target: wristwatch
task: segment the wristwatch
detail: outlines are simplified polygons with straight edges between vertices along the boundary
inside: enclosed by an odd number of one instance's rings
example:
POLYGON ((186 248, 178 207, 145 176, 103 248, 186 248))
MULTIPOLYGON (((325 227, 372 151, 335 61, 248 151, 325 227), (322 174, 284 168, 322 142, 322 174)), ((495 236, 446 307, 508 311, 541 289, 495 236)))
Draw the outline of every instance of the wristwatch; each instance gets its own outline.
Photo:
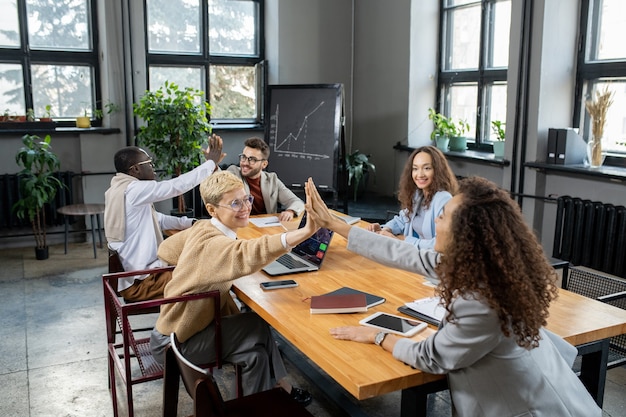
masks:
POLYGON ((377 345, 382 347, 382 344, 384 340, 388 333, 384 332, 378 332, 375 336, 374 343, 377 345))

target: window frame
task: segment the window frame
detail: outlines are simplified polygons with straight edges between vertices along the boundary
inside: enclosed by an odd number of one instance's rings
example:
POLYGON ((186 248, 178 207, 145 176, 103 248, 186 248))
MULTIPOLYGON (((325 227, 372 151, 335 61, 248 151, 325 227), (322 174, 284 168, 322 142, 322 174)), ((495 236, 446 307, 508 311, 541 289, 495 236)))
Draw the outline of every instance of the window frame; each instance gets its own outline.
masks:
MULTIPOLYGON (((20 41, 20 46, 16 48, 8 48, 0 47, 0 63, 7 64, 16 64, 21 66, 24 86, 24 99, 25 111, 34 108, 32 65, 59 65, 70 64, 79 66, 84 65, 91 69, 92 75, 91 95, 95 109, 91 109, 92 126, 102 126, 102 120, 93 116, 96 109, 102 110, 101 71, 99 57, 99 45, 98 20, 97 0, 87 0, 88 11, 90 18, 90 41, 91 51, 57 50, 31 49, 28 34, 28 21, 26 0, 17 0, 18 22, 20 41)), ((75 119, 69 117, 53 117, 58 127, 75 127, 75 119)))
POLYGON ((149 74, 152 66, 160 66, 189 68, 194 67, 203 69, 203 86, 198 87, 205 92, 205 100, 213 106, 210 100, 211 94, 210 65, 217 65, 253 67, 257 73, 256 82, 256 118, 220 119, 208 116, 211 124, 223 126, 228 125, 240 127, 247 126, 261 126, 264 121, 264 111, 265 91, 267 87, 267 77, 266 73, 264 27, 265 23, 264 0, 243 0, 257 4, 258 22, 255 37, 257 54, 253 55, 241 55, 211 54, 209 47, 209 37, 208 33, 211 27, 209 20, 209 0, 200 0, 200 10, 201 16, 200 23, 201 41, 199 53, 188 53, 182 54, 157 52, 150 52, 149 47, 148 12, 147 0, 144 0, 143 8, 145 56, 146 74, 146 85, 148 90, 157 89, 159 86, 151 86, 149 74))
MULTIPOLYGON (((600 0, 581 0, 577 55, 577 63, 572 126, 578 128, 584 127, 581 133, 584 137, 589 137, 590 119, 584 105, 587 95, 589 84, 603 79, 620 78, 626 78, 626 58, 600 61, 587 60, 587 56, 596 56, 589 53, 597 47, 597 37, 590 34, 589 23, 593 24, 593 31, 597 34, 600 0)), ((622 154, 615 153, 606 157, 604 165, 626 167, 626 153, 622 154)))
POLYGON ((475 136, 467 142, 468 149, 489 152, 493 152, 493 144, 489 141, 490 133, 490 121, 485 119, 490 116, 483 110, 488 108, 488 102, 492 99, 485 94, 489 86, 499 83, 507 84, 508 68, 498 67, 489 68, 485 66, 485 58, 493 53, 493 8, 499 0, 485 0, 469 1, 461 4, 448 6, 449 0, 440 0, 440 10, 439 51, 436 108, 441 114, 450 115, 450 104, 449 90, 455 85, 467 83, 475 84, 477 89, 476 118, 472 123, 475 127, 475 136), (446 60, 449 60, 452 43, 451 28, 447 23, 449 12, 475 5, 480 2, 481 12, 481 19, 479 49, 478 65, 477 69, 446 69, 446 60))

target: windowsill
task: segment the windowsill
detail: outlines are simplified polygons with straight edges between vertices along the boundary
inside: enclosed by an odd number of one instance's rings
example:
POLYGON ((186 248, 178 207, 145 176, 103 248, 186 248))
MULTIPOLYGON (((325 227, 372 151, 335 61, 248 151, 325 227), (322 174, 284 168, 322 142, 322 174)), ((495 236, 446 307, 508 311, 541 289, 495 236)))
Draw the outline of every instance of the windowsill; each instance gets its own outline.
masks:
POLYGON ((604 165, 598 168, 592 168, 582 164, 562 165, 550 164, 543 162, 528 162, 523 165, 529 168, 534 168, 540 171, 559 173, 565 173, 574 174, 585 177, 608 179, 612 181, 622 182, 626 181, 626 168, 621 167, 609 166, 604 165))
POLYGON ((225 130, 257 130, 264 129, 262 125, 258 123, 216 123, 212 122, 211 124, 212 130, 216 131, 225 130))
POLYGON ((85 134, 85 133, 106 135, 119 133, 122 131, 118 128, 93 127, 89 128, 65 127, 57 127, 53 129, 39 129, 35 128, 27 129, 0 129, 0 136, 10 136, 30 134, 52 134, 56 133, 65 134, 85 134))
MULTIPOLYGON (((452 159, 470 160, 473 162, 489 165, 499 166, 502 167, 510 165, 510 161, 503 158, 496 158, 493 153, 471 150, 469 149, 463 152, 451 151, 443 152, 446 157, 452 159)), ((398 143, 392 147, 396 150, 411 152, 415 150, 416 148, 398 143)))

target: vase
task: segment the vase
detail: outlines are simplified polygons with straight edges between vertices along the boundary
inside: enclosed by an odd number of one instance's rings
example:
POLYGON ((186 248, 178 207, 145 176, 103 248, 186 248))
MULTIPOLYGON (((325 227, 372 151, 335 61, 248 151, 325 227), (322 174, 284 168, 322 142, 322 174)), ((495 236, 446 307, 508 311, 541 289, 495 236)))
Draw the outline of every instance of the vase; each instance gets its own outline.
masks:
POLYGON ((49 258, 49 246, 42 247, 44 248, 35 247, 35 252, 36 260, 45 260, 49 258))
POLYGON ((436 145, 436 146, 439 150, 443 152, 447 152, 448 150, 449 140, 448 136, 441 136, 437 135, 435 139, 436 145))
POLYGON ((450 151, 463 152, 467 149, 467 138, 463 136, 451 136, 449 142, 449 147, 450 151))
POLYGON ((505 141, 495 141, 493 142, 494 156, 496 158, 504 158, 505 148, 505 141))
POLYGON ((587 162, 591 168, 596 168, 601 167, 603 163, 606 155, 602 150, 602 140, 594 137, 592 137, 587 144, 587 162))

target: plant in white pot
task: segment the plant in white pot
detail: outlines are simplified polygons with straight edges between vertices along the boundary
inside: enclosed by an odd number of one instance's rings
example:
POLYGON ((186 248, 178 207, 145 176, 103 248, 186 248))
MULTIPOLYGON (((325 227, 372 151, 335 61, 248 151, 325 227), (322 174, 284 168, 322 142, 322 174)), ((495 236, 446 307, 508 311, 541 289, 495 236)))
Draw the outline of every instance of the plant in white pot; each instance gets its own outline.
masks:
POLYGON ((14 204, 13 209, 19 219, 28 219, 31 223, 36 243, 36 259, 48 259, 48 248, 46 240, 46 219, 44 206, 53 200, 57 193, 63 186, 59 179, 54 176, 54 172, 59 170, 60 164, 58 157, 52 152, 50 143, 51 139, 50 135, 46 135, 43 141, 36 135, 24 135, 22 139, 24 146, 19 149, 16 155, 16 163, 23 168, 18 174, 20 179, 19 183, 20 199, 14 204))
POLYGON ((492 126, 492 130, 495 135, 495 139, 496 139, 493 143, 494 153, 495 158, 504 158, 505 142, 505 123, 499 120, 495 120, 491 122, 492 126))
POLYGON ((455 126, 451 119, 440 113, 436 112, 433 108, 429 108, 428 111, 429 115, 428 116, 433 123, 434 127, 430 137, 436 144, 437 148, 444 152, 448 150, 449 139, 456 130, 455 126))
MULTIPOLYGON (((157 91, 147 91, 139 101, 133 105, 134 114, 142 118, 145 124, 139 128, 137 136, 138 144, 147 148, 153 156, 156 167, 163 170, 166 176, 178 176, 198 166, 202 159, 202 151, 211 132, 211 128, 207 117, 210 113, 210 106, 204 99, 204 92, 188 87, 183 89, 174 83, 166 81, 157 91)), ((188 214, 184 194, 178 197, 177 211, 172 214, 188 214)))

